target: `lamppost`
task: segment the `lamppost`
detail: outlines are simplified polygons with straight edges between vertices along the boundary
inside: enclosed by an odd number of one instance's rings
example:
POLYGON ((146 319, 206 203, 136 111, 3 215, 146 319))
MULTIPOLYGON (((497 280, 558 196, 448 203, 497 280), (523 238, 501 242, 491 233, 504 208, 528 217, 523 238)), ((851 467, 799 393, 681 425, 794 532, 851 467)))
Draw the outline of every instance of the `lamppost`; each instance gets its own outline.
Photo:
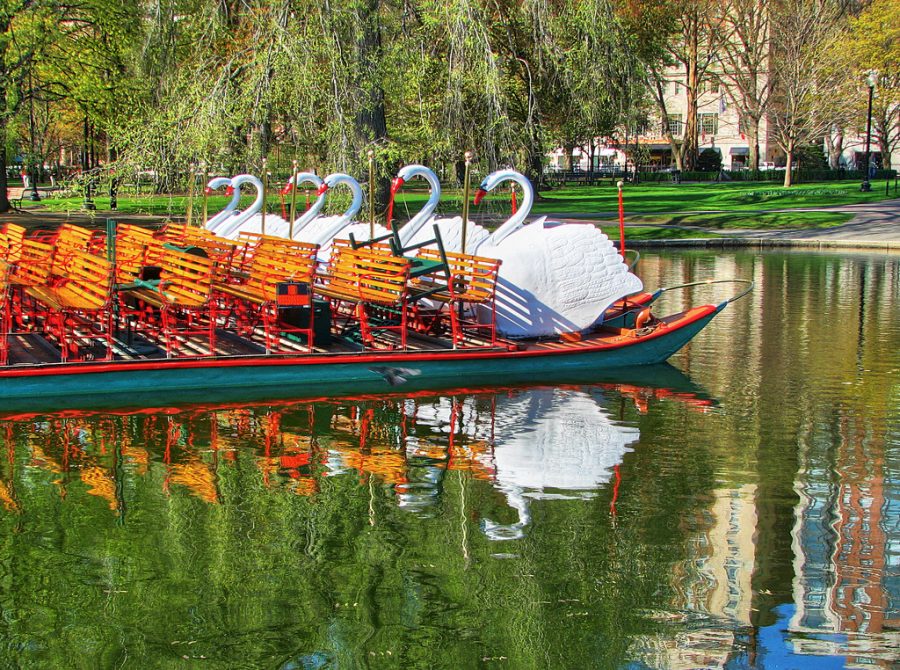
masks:
POLYGON ((31 72, 29 70, 29 101, 30 133, 30 154, 29 158, 31 175, 31 191, 28 197, 30 201, 36 202, 40 201, 38 190, 39 171, 35 159, 35 128, 34 105, 34 91, 31 72))
POLYGON ((864 169, 864 175, 860 190, 862 192, 871 192, 871 185, 869 180, 870 162, 871 132, 873 96, 876 83, 877 73, 871 70, 867 77, 866 82, 869 90, 868 97, 867 125, 865 157, 863 167, 864 169))

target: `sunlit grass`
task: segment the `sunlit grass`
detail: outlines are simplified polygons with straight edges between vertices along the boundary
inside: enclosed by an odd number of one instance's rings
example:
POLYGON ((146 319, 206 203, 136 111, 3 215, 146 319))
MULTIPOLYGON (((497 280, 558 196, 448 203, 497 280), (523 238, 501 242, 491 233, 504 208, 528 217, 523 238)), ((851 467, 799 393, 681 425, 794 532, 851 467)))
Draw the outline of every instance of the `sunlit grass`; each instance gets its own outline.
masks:
MULTIPOLYGON (((850 217, 845 214, 820 212, 780 214, 774 211, 836 206, 884 200, 886 196, 882 185, 875 182, 872 192, 862 193, 856 180, 796 185, 788 190, 772 183, 626 184, 624 191, 625 212, 631 221, 722 229, 748 228, 761 229, 830 227, 846 222, 850 217), (720 213, 744 213, 742 217, 724 216, 720 213), (634 218, 653 214, 652 218, 634 218)), ((543 192, 531 211, 536 215, 613 217, 618 210, 618 196, 616 186, 565 186, 543 192)), ((167 217, 185 217, 190 199, 185 195, 163 195, 120 195, 116 212, 122 215, 144 214, 167 217)), ((512 206, 509 189, 488 196, 480 207, 470 207, 470 218, 488 224, 507 217, 512 206)), ((394 210, 396 221, 405 221, 419 209, 428 198, 427 190, 411 185, 399 192, 394 210)), ((40 207, 53 212, 82 212, 83 199, 78 197, 44 199, 39 203, 23 203, 27 207, 40 207)), ((460 190, 446 188, 438 209, 439 215, 454 216, 461 212, 462 199, 460 190)), ((349 195, 338 189, 327 200, 326 214, 342 212, 349 202, 349 195)), ((289 209, 289 200, 283 202, 276 191, 267 198, 269 213, 282 215, 289 209)), ((222 194, 208 198, 207 207, 210 216, 224 208, 230 199, 222 194)), ((297 211, 302 212, 316 197, 314 192, 304 191, 297 196, 297 211)), ((110 216, 108 196, 94 197, 98 216, 110 216)), ((195 196, 191 201, 194 218, 202 217, 202 199, 195 196)), ((240 208, 249 206, 253 198, 248 194, 241 199, 240 208)))

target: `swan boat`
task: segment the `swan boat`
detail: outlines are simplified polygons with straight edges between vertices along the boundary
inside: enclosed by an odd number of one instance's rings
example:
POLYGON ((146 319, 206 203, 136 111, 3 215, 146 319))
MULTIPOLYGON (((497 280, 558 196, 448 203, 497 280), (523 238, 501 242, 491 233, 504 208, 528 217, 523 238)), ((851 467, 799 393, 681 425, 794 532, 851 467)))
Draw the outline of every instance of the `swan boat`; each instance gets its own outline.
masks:
MULTIPOLYGON (((122 406, 158 402, 161 398, 222 391, 246 395, 287 394, 297 397, 447 388, 463 385, 534 382, 663 363, 688 342, 725 307, 752 290, 752 282, 717 279, 652 291, 627 289, 614 299, 604 294, 599 316, 589 311, 581 323, 559 318, 551 330, 533 336, 503 333, 496 298, 503 295, 501 265, 514 260, 484 258, 403 243, 417 232, 408 230, 402 240, 394 226, 393 256, 372 247, 341 246, 323 266, 319 245, 258 235, 233 241, 203 230, 151 233, 110 222, 105 238, 67 223, 47 238, 27 238, 10 223, 0 233, 0 412, 26 408, 33 403, 59 407, 122 406), (719 303, 699 305, 668 315, 652 315, 651 306, 665 292, 697 285, 729 282, 748 285, 741 293, 719 303)), ((478 252, 526 248, 540 241, 544 223, 523 225, 520 217, 478 247, 478 252)), ((318 239, 332 238, 351 218, 346 215, 318 239)), ((221 233, 234 233, 239 227, 226 215, 221 233)))

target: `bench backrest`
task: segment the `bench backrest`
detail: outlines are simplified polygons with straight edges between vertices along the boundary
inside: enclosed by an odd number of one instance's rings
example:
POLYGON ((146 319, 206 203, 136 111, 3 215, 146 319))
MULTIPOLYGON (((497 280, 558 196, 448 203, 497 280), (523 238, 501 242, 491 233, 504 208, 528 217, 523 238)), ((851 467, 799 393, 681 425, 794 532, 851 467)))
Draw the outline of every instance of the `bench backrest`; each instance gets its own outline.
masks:
POLYGON ((451 296, 457 299, 469 302, 486 302, 494 299, 496 289, 497 278, 501 260, 495 259, 445 251, 443 259, 439 250, 423 248, 416 253, 420 257, 440 261, 446 260, 449 272, 448 289, 451 296))
POLYGON ((90 244, 94 232, 73 224, 63 224, 58 227, 53 243, 54 247, 53 261, 51 269, 51 274, 64 274, 68 269, 68 263, 76 251, 86 252, 90 244))
POLYGON ((368 247, 355 250, 343 246, 332 256, 328 271, 329 285, 343 292, 356 295, 360 301, 387 304, 397 304, 403 301, 407 295, 410 264, 408 259, 397 257, 379 250, 368 247))
POLYGON ((18 280, 26 284, 34 286, 42 286, 48 284, 51 274, 54 252, 54 246, 29 238, 24 238, 13 276, 18 280))
POLYGON ((289 246, 265 245, 257 249, 247 270, 248 274, 245 286, 261 295, 266 300, 276 300, 277 284, 284 282, 305 282, 311 285, 314 280, 317 263, 314 251, 303 255, 298 255, 289 246))
POLYGON ((103 309, 110 303, 112 286, 113 270, 112 266, 106 258, 78 250, 73 250, 69 257, 63 280, 57 290, 60 295, 66 296, 70 304, 78 305, 82 309, 103 309))
POLYGON ((155 239, 149 230, 135 226, 121 225, 117 227, 116 244, 116 282, 126 284, 139 277, 144 267, 161 266, 164 248, 161 240, 155 239))
POLYGON ((7 251, 4 257, 10 264, 16 264, 21 253, 22 243, 25 238, 26 229, 22 226, 11 223, 5 223, 1 231, 6 235, 7 245, 7 251))
POLYGON ((164 249, 162 256, 162 265, 160 291, 169 303, 180 304, 206 303, 210 297, 213 267, 214 263, 210 259, 199 256, 170 249, 164 249))

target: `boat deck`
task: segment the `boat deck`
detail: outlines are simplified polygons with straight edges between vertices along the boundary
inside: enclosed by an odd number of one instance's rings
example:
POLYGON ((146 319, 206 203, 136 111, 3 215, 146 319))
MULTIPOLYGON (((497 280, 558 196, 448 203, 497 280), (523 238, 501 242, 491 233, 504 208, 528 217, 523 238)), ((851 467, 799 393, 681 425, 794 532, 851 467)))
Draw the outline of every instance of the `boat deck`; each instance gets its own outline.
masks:
MULTIPOLYGON (((454 347, 451 338, 408 332, 405 349, 400 347, 399 337, 394 333, 382 333, 377 336, 376 347, 365 347, 353 338, 333 332, 327 345, 316 345, 311 353, 303 340, 287 337, 279 340, 279 353, 266 353, 264 334, 260 330, 247 338, 225 329, 217 329, 215 351, 211 352, 205 339, 201 337, 189 337, 184 339, 183 347, 191 353, 176 358, 212 358, 251 357, 294 358, 320 355, 357 355, 361 353, 393 352, 418 353, 458 352, 563 351, 591 350, 600 347, 621 345, 635 339, 637 332, 627 328, 599 327, 593 331, 573 338, 567 337, 546 338, 537 340, 507 340, 499 337, 493 346, 489 340, 469 336, 462 347, 454 347)), ((38 332, 22 332, 9 334, 9 367, 55 364, 60 363, 60 351, 53 340, 38 332)), ((169 358, 162 343, 149 340, 141 334, 122 330, 118 332, 115 339, 113 361, 163 360, 169 358)), ((682 316, 674 315, 656 320, 657 326, 665 326, 682 316)), ((87 351, 92 345, 90 340, 84 340, 83 345, 87 351)), ((90 361, 89 354, 84 360, 90 361)))

